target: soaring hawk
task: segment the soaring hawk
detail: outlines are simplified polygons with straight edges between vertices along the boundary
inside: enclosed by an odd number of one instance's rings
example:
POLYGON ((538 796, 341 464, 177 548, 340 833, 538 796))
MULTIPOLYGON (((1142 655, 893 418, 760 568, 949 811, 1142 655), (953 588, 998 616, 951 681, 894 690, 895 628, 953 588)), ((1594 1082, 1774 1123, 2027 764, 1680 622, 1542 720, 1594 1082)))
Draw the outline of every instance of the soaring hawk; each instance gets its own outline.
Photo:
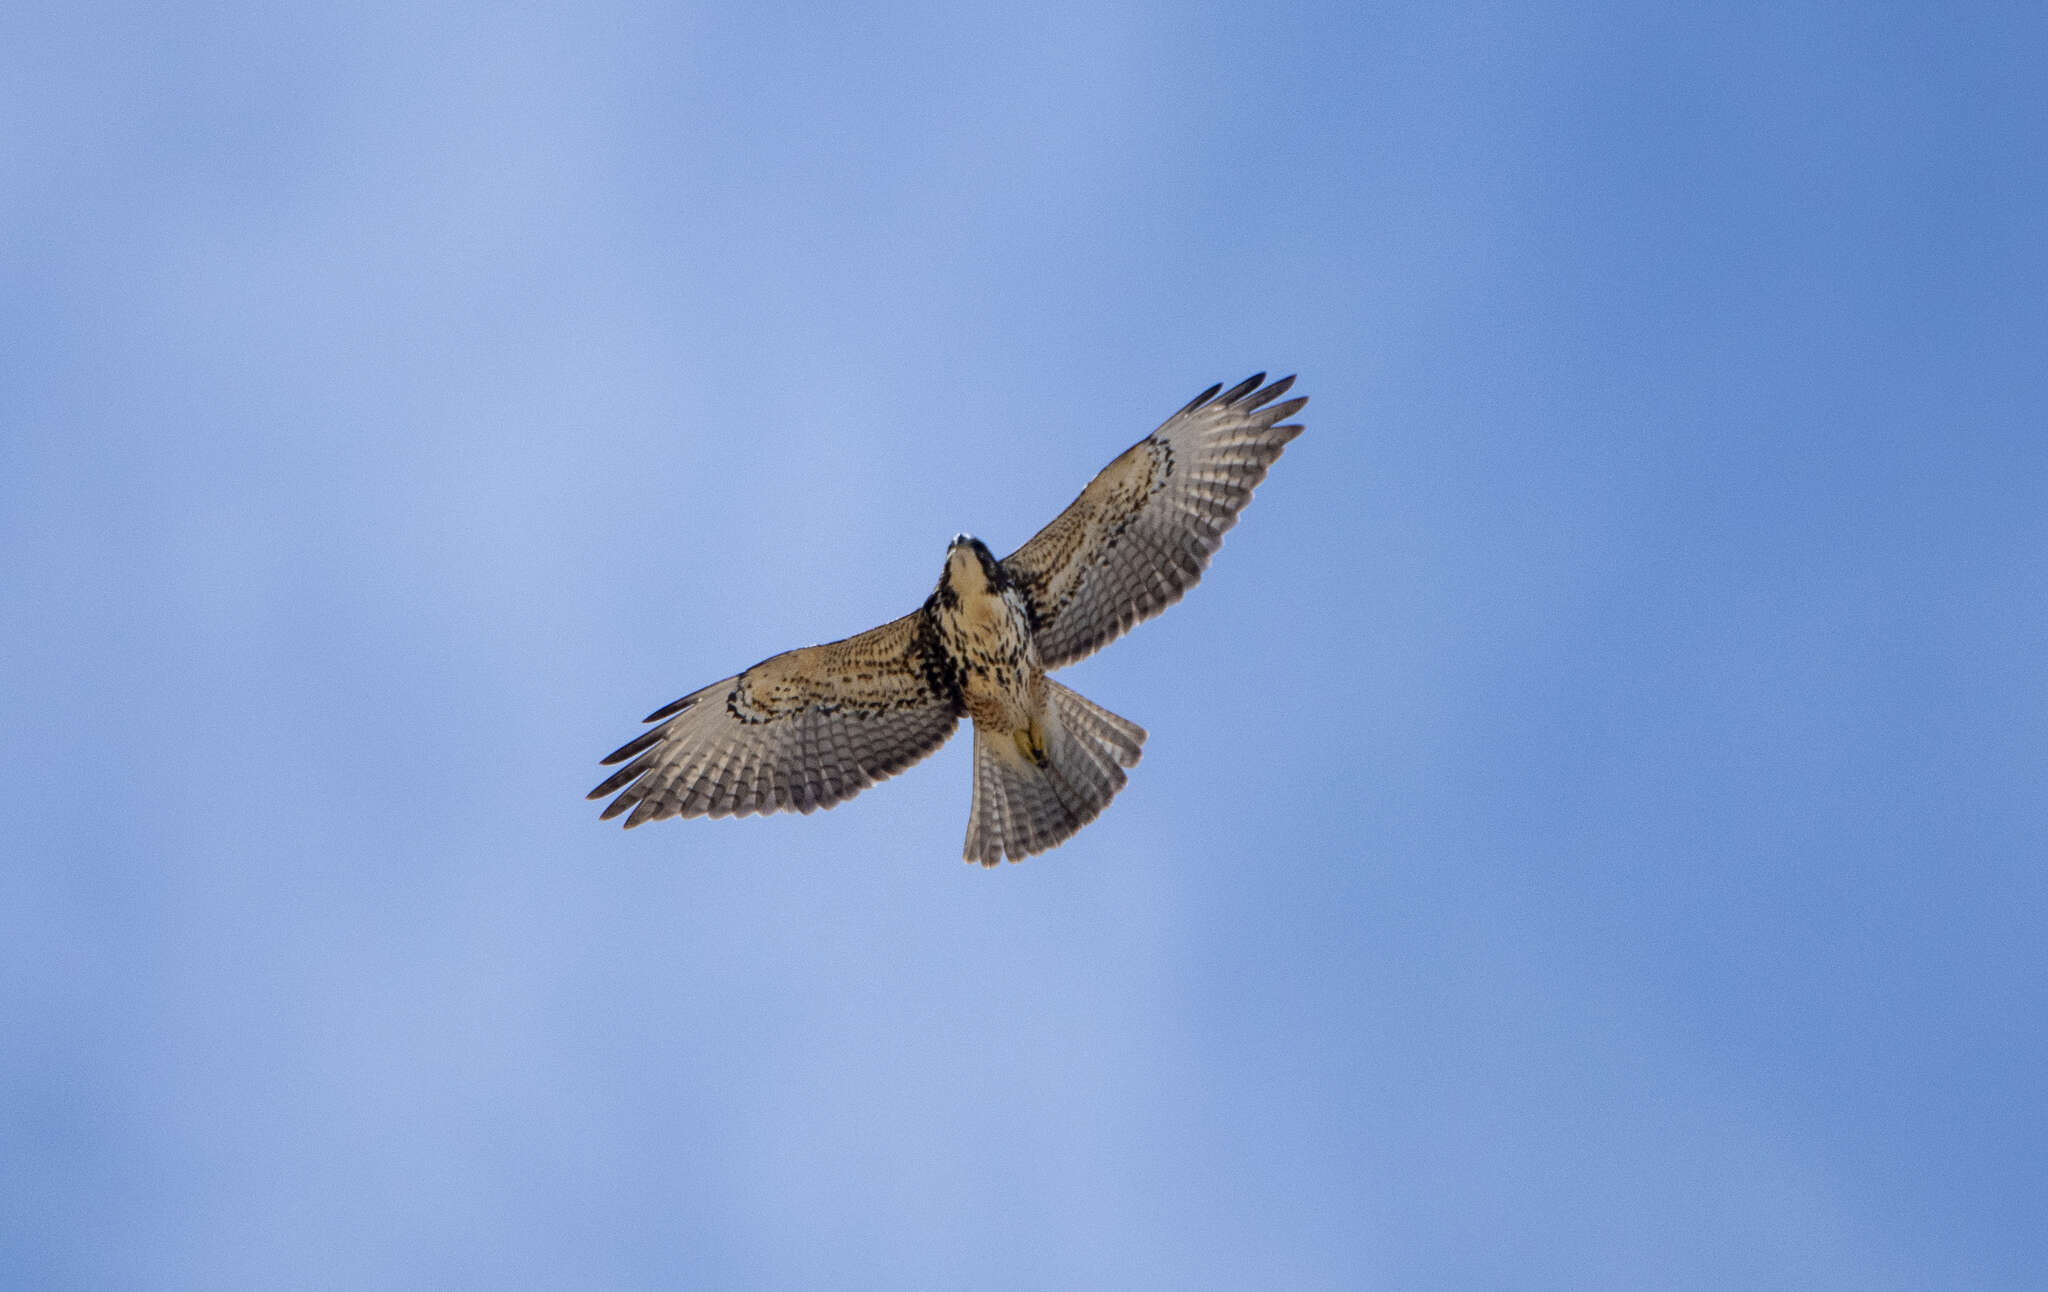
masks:
POLYGON ((601 761, 624 765, 589 793, 592 800, 616 793, 601 817, 626 815, 625 826, 671 817, 743 815, 830 807, 935 752, 965 715, 974 726, 974 793, 963 856, 988 866, 1042 852, 1066 840, 1102 812, 1138 761, 1146 732, 1045 675, 1083 658, 1179 599, 1194 583, 1285 445, 1304 428, 1285 422, 1308 402, 1302 396, 1276 403, 1295 381, 1291 376, 1264 386, 1260 373, 1225 392, 1213 385, 1106 467, 1057 518, 1000 562, 981 541, 965 534, 953 538, 936 588, 919 610, 855 637, 782 653, 667 705, 644 720, 655 725, 601 761))

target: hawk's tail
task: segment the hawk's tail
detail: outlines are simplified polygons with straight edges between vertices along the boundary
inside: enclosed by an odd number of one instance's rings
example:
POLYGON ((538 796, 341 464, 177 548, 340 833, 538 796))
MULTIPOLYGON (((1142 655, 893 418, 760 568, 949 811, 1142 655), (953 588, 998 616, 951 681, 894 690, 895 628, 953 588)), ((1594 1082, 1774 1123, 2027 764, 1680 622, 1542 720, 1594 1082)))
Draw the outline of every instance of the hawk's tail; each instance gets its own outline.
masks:
POLYGON ((1042 749, 1034 752, 1023 732, 1014 736, 975 727, 975 785, 964 859, 994 866, 1006 855, 1014 861, 1058 845, 1096 817, 1128 780, 1123 769, 1138 764, 1145 731, 1048 678, 1042 749))

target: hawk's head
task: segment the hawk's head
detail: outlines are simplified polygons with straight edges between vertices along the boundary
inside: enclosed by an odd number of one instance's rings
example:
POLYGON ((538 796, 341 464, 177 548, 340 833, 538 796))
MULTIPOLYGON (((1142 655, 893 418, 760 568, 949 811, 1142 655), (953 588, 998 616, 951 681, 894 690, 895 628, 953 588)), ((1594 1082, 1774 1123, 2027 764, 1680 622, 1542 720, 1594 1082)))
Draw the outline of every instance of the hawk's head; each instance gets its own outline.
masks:
POLYGON ((999 563, 987 547, 977 538, 963 533, 955 536, 949 545, 942 586, 949 587, 957 593, 986 594, 998 591, 1009 582, 999 563))

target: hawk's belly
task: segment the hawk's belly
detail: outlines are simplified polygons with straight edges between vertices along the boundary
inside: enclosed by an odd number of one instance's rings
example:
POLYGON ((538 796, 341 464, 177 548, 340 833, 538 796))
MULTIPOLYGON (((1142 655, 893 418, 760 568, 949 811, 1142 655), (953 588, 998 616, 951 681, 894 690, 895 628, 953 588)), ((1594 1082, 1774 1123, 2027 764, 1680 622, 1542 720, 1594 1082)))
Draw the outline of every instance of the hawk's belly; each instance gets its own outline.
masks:
POLYGON ((1045 676, 1023 606, 1014 592, 960 594, 955 605, 938 613, 939 638, 957 668, 965 710, 975 722, 1007 733, 1033 728, 1045 704, 1045 676))

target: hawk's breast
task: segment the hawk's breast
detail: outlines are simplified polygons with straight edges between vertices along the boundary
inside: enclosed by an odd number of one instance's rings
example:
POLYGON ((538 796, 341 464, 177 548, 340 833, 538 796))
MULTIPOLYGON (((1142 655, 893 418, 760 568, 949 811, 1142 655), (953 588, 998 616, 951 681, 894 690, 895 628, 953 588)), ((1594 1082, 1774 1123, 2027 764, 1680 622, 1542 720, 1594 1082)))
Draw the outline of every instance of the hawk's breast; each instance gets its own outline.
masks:
POLYGON ((965 709, 976 722, 1010 732, 1027 726, 1044 706, 1044 671, 1032 637, 1027 610, 1020 594, 1014 588, 971 590, 957 589, 951 603, 934 606, 939 640, 957 670, 965 709))

